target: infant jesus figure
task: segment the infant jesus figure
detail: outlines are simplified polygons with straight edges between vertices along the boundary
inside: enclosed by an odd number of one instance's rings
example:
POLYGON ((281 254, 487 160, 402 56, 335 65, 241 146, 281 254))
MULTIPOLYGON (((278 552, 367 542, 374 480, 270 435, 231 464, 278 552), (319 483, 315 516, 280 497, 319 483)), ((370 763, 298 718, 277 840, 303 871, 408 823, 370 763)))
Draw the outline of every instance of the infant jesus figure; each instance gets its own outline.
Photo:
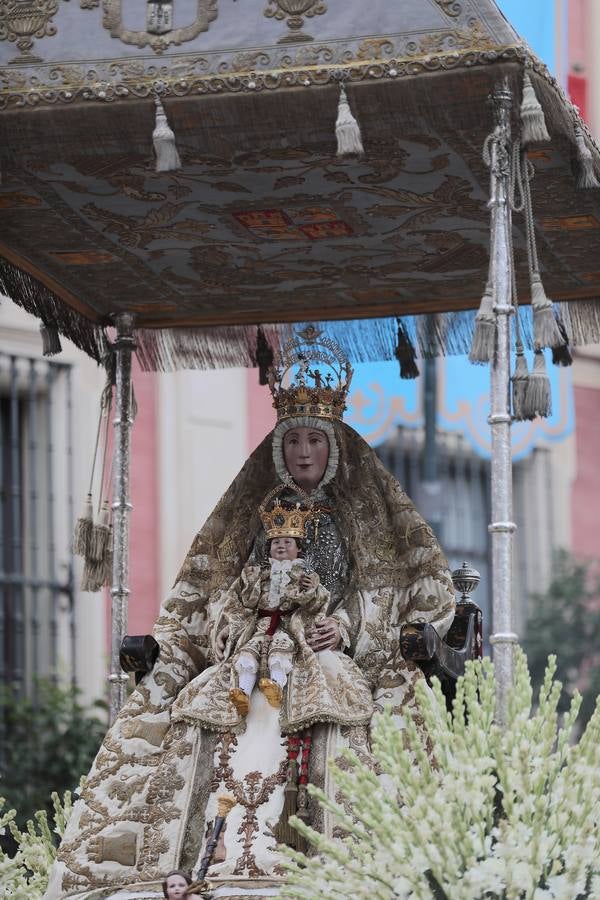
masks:
POLYGON ((233 586, 222 612, 229 627, 229 643, 232 656, 232 677, 238 681, 229 691, 229 699, 241 717, 248 715, 253 690, 256 684, 272 707, 281 708, 280 720, 284 732, 298 731, 318 721, 345 724, 364 724, 369 721, 373 710, 372 696, 365 678, 350 657, 340 651, 327 650, 315 653, 307 643, 306 633, 321 619, 336 612, 329 611, 330 593, 321 583, 317 573, 309 570, 301 555, 307 529, 315 514, 310 506, 303 508, 298 504, 290 510, 277 502, 269 509, 267 504, 273 493, 261 503, 260 512, 269 551, 269 565, 260 567, 247 563, 242 572, 239 587, 233 586))
POLYGON ((347 653, 342 650, 312 651, 305 636, 321 618, 335 615, 335 609, 329 610, 330 593, 321 583, 317 573, 309 569, 300 554, 308 523, 316 515, 311 508, 286 508, 278 502, 268 510, 265 505, 274 496, 272 491, 259 507, 269 551, 268 564, 260 565, 251 557, 224 596, 216 632, 227 629, 228 636, 223 659, 202 673, 182 691, 173 706, 173 718, 197 722, 210 729, 223 731, 242 726, 250 710, 252 692, 257 685, 271 707, 278 708, 282 734, 299 731, 319 722, 353 725, 368 724, 373 712, 372 694, 365 676, 347 653))
MULTIPOLYGON (((254 634, 246 641, 237 641, 241 647, 234 660, 234 669, 238 677, 238 685, 230 690, 230 700, 242 716, 246 716, 249 710, 250 697, 258 679, 258 687, 272 707, 280 708, 288 676, 292 669, 295 652, 305 657, 307 648, 303 627, 324 617, 330 593, 322 587, 317 573, 309 572, 300 557, 299 538, 283 533, 289 529, 275 527, 271 530, 278 536, 268 538, 269 558, 268 578, 263 580, 257 620, 254 625, 254 634)), ((235 624, 236 610, 229 608, 224 612, 230 616, 230 635, 235 633, 233 625, 241 626, 240 619, 235 624)))

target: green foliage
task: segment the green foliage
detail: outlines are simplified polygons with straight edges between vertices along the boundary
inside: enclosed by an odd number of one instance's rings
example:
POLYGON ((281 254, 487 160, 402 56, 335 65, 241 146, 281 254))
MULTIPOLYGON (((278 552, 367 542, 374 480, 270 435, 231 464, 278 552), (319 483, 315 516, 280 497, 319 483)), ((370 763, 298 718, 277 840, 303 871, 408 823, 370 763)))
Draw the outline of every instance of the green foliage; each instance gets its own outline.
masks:
POLYGON ((4 834, 8 828, 17 850, 14 854, 8 855, 0 847, 0 897, 18 900, 41 900, 47 887, 50 870, 56 856, 55 835, 60 838, 63 834, 72 810, 72 802, 71 793, 67 790, 62 801, 55 792, 51 795, 52 812, 50 820, 45 810, 36 812, 33 820, 26 823, 24 830, 19 829, 15 821, 17 815, 14 809, 5 810, 5 799, 0 796, 0 834, 4 834))
POLYGON ((555 558, 551 583, 545 593, 533 595, 524 643, 533 684, 538 687, 543 680, 548 654, 555 653, 558 659, 557 674, 564 686, 558 709, 566 711, 577 688, 583 696, 580 720, 584 725, 592 714, 596 698, 600 693, 600 575, 597 564, 589 561, 578 561, 565 551, 560 551, 555 558))
POLYGON ((465 676, 458 681, 452 715, 447 712, 439 682, 431 692, 422 681, 417 687, 418 707, 434 743, 435 762, 428 756, 417 724, 408 716, 402 732, 389 711, 373 719, 372 761, 346 750, 340 763, 329 766, 337 790, 335 800, 316 787, 309 790, 332 815, 334 828, 346 837, 335 839, 319 834, 295 818, 294 825, 318 851, 313 857, 287 850, 289 882, 280 895, 291 898, 411 900, 600 900, 600 701, 578 744, 571 743, 581 698, 576 693, 564 718, 557 713, 562 684, 554 680, 556 661, 550 658, 536 704, 524 654, 517 650, 515 683, 510 693, 506 728, 494 723, 496 685, 490 659, 468 664, 465 676))
POLYGON ((18 810, 16 821, 21 828, 42 809, 53 815, 52 791, 61 794, 77 786, 82 776, 88 772, 106 730, 106 722, 97 716, 105 717, 103 703, 94 703, 94 711, 87 710, 81 703, 79 690, 75 688, 62 688, 46 680, 39 680, 36 685, 36 699, 18 696, 10 688, 4 688, 0 696, 0 703, 3 714, 4 738, 0 760, 0 796, 4 797, 9 807, 18 810))

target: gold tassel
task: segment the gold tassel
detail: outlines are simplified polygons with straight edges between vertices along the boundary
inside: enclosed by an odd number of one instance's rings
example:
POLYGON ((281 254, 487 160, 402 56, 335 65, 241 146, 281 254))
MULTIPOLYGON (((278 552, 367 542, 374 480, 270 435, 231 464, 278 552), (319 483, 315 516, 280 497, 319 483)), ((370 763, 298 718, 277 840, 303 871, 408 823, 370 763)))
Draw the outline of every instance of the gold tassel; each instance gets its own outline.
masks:
POLYGON ((494 356, 496 327, 495 316, 493 309, 493 291, 489 280, 486 285, 479 309, 476 315, 474 332, 469 359, 473 363, 479 363, 483 364, 491 362, 494 356))
MULTIPOLYGON (((297 810, 296 817, 306 824, 309 824, 308 795, 307 786, 299 783, 297 797, 297 810)), ((294 829, 294 835, 295 849, 299 852, 306 854, 309 846, 308 842, 304 836, 294 829)))
POLYGON ((524 76, 522 101, 520 111, 522 127, 521 134, 521 145, 526 146, 533 143, 550 141, 550 136, 548 132, 542 107, 535 93, 529 74, 525 72, 524 76))
POLYGON ((297 798, 297 817, 305 823, 308 824, 309 820, 308 801, 308 793, 306 784, 299 784, 297 798))
POLYGON ((295 848, 298 834, 289 824, 289 819, 297 813, 297 796, 298 792, 297 777, 297 761, 291 758, 288 763, 287 780, 284 795, 284 803, 282 812, 279 820, 273 829, 273 833, 278 843, 290 846, 295 848))

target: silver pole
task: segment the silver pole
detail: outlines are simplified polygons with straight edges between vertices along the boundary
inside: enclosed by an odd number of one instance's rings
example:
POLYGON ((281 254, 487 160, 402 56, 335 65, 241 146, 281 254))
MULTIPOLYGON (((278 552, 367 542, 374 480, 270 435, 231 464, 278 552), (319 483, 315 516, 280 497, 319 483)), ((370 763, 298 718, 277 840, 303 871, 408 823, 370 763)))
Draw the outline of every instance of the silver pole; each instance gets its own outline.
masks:
POLYGON ((129 520, 131 508, 130 495, 130 436, 132 424, 132 352, 135 348, 133 328, 134 318, 132 314, 122 312, 115 319, 117 333, 114 349, 116 356, 115 418, 113 423, 115 430, 113 485, 113 563, 111 597, 112 620, 111 625, 111 666, 108 678, 110 685, 110 725, 114 721, 125 699, 125 688, 129 677, 120 669, 119 654, 122 639, 126 636, 129 593, 128 583, 129 567, 129 520))
POLYGON ((496 349, 491 368, 491 412, 488 420, 491 426, 492 448, 491 475, 491 510, 492 520, 488 528, 491 535, 492 555, 492 579, 493 633, 489 639, 494 648, 494 662, 497 686, 496 705, 496 721, 502 726, 506 726, 508 692, 513 680, 513 645, 519 640, 513 630, 512 591, 512 537, 517 527, 512 520, 512 479, 510 381, 510 317, 513 312, 511 292, 512 279, 510 246, 511 236, 511 220, 508 199, 508 188, 511 141, 510 132, 510 114, 512 98, 508 82, 496 88, 493 97, 493 105, 496 123, 491 145, 491 242, 494 300, 494 310, 496 317, 496 349))

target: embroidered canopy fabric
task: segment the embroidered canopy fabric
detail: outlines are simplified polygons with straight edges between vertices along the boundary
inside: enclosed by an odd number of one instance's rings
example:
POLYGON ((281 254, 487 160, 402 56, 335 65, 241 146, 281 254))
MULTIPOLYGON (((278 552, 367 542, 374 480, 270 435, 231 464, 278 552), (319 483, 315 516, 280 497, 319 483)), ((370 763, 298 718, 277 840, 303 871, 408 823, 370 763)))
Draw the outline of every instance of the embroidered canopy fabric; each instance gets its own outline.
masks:
MULTIPOLYGON (((600 270, 600 191, 576 190, 572 171, 577 113, 490 0, 370 0, 180 0, 126 5, 119 0, 67 2, 32 0, 37 12, 27 35, 15 3, 0 14, 0 223, 1 285, 8 294, 97 357, 102 354, 102 329, 118 311, 135 313, 143 366, 156 369, 179 365, 253 365, 257 325, 316 320, 377 320, 367 328, 328 329, 357 360, 393 356, 393 317, 428 314, 427 329, 413 325, 422 352, 459 352, 467 348, 469 312, 478 306, 487 274, 489 245, 488 176, 481 148, 494 123, 485 98, 506 78, 514 96, 513 125, 516 135, 525 64, 544 109, 552 141, 529 154, 537 171, 533 187, 540 258, 546 291, 556 301, 569 301, 567 317, 576 342, 600 337, 600 270), (155 93, 161 96, 183 162, 179 171, 156 173, 152 149, 155 93), (335 126, 340 82, 344 84, 366 148, 362 159, 336 158, 335 126)), ((529 301, 523 222, 515 220, 517 280, 522 300, 529 301)), ((288 338, 288 326, 266 329, 273 344, 288 338)), ((587 131, 584 139, 599 164, 598 152, 587 131)))

